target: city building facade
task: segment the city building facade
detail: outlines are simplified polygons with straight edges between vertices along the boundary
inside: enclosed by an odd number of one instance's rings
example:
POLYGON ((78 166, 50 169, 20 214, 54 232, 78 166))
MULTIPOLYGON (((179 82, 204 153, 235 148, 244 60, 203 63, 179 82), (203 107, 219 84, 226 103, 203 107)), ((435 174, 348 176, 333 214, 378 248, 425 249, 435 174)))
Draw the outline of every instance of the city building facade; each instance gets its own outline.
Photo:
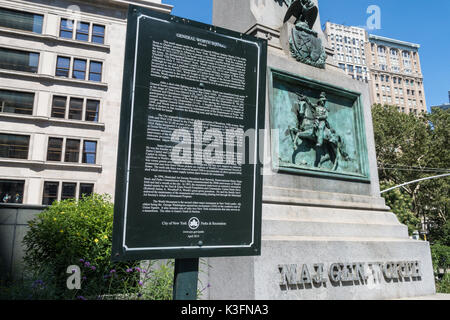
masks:
POLYGON ((13 203, 35 205, 48 205, 57 200, 76 198, 95 192, 114 195, 123 67, 124 61, 128 4, 144 6, 162 12, 170 13, 172 7, 162 4, 160 0, 139 0, 133 1, 111 0, 94 1, 38 0, 0 0, 0 203, 13 203))
POLYGON ((368 63, 372 77, 371 88, 372 101, 377 104, 383 104, 396 105, 401 112, 418 114, 422 112, 427 112, 427 108, 419 54, 420 45, 374 35, 369 35, 366 52, 368 63))
POLYGON ((366 52, 367 34, 364 28, 350 26, 346 26, 329 22, 326 22, 324 33, 327 38, 328 43, 335 52, 333 58, 336 65, 338 66, 350 76, 354 79, 368 83, 370 79, 370 71, 367 63, 366 52))
POLYGON ((348 26, 327 22, 324 30, 329 44, 334 50, 333 62, 348 75, 355 79, 369 83, 372 104, 387 104, 397 106, 399 110, 405 113, 413 113, 418 114, 427 110, 419 53, 420 45, 403 41, 368 34, 366 30, 358 27, 348 26))

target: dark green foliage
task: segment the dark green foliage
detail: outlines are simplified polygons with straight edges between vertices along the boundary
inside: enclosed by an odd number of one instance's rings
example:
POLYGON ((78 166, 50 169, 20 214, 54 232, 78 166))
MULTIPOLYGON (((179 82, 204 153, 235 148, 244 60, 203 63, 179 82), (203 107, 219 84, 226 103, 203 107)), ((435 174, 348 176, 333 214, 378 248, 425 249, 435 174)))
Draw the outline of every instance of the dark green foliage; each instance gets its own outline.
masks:
POLYGON ((446 273, 443 277, 443 278, 438 281, 436 281, 436 291, 437 293, 450 294, 450 273, 446 273))
MULTIPOLYGON (((25 259, 28 275, 19 286, 21 293, 18 297, 29 299, 109 299, 113 298, 128 299, 144 298, 149 299, 166 299, 171 296, 172 292, 168 279, 174 275, 170 265, 153 270, 150 263, 147 269, 142 269, 138 262, 128 263, 111 263, 111 250, 113 215, 113 205, 108 196, 94 195, 79 200, 67 200, 54 203, 29 223, 29 230, 24 239, 26 250, 25 259), (71 271, 69 266, 78 266, 82 272, 81 290, 69 290, 66 283, 71 271)), ((10 292, 12 298, 17 297, 17 293, 10 292)))
POLYGON ((450 268, 450 246, 446 246, 438 244, 436 244, 431 246, 432 257, 433 265, 436 273, 438 269, 442 269, 446 270, 446 269, 450 268))
POLYGON ((437 277, 436 285, 436 289, 438 293, 443 293, 450 294, 450 272, 447 272, 448 269, 450 269, 450 246, 443 245, 439 244, 431 245, 432 258, 434 271, 437 277), (442 270, 444 273, 443 275, 441 274, 442 270))
MULTIPOLYGON (((423 178, 434 176, 450 172, 450 150, 449 146, 450 132, 450 111, 433 110, 434 113, 417 115, 400 113, 396 106, 387 106, 375 105, 372 110, 379 175, 382 189, 423 178)), ((401 221, 407 224, 410 230, 421 228, 418 220, 412 218, 411 213, 417 218, 427 221, 430 233, 427 239, 433 243, 442 242, 448 243, 448 226, 450 194, 450 177, 428 180, 408 185, 399 189, 385 193, 383 195, 401 221)))
MULTIPOLYGON (((408 227, 408 231, 411 235, 415 229, 416 230, 418 225, 420 224, 420 219, 416 216, 412 210, 412 199, 407 193, 403 192, 399 189, 394 189, 384 195, 386 203, 397 216, 400 222, 408 227)), ((381 183, 381 189, 384 190, 395 186, 394 183, 381 183)))

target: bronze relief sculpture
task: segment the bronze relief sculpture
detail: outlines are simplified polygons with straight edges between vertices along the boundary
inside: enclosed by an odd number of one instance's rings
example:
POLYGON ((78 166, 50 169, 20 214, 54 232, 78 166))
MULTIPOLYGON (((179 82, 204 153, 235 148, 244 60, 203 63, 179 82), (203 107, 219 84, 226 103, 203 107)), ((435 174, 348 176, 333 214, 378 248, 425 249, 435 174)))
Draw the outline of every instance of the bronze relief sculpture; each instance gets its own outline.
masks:
POLYGON ((332 170, 336 171, 339 165, 340 161, 349 161, 350 159, 345 147, 345 143, 343 138, 337 134, 335 129, 331 126, 328 120, 328 115, 329 109, 327 106, 327 100, 325 92, 322 92, 317 104, 313 104, 310 99, 302 94, 298 94, 298 108, 296 108, 297 124, 297 128, 287 128, 293 143, 294 153, 298 148, 300 142, 301 144, 303 139, 314 145, 315 148, 323 148, 326 150, 320 158, 317 165, 320 168, 324 162, 330 161, 333 163, 332 170))

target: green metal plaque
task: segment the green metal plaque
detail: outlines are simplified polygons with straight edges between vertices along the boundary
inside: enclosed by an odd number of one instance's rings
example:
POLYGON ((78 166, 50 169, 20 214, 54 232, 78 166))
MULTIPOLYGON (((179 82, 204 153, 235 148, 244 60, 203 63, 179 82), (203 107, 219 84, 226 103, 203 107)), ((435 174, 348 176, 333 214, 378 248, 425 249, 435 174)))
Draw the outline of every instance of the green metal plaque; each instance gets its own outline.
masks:
POLYGON ((250 158, 255 159, 260 151, 258 130, 263 129, 264 121, 267 42, 250 36, 137 7, 130 6, 128 22, 116 188, 112 260, 162 259, 167 258, 189 259, 201 257, 260 255, 262 189, 262 178, 258 161, 239 161, 239 138, 229 139, 229 132, 242 132, 254 139, 255 145, 247 150, 250 158))
POLYGON ((285 172, 361 181, 366 182, 370 181, 362 104, 360 94, 277 70, 271 70, 270 80, 271 128, 276 134, 272 134, 272 149, 273 169, 285 172))

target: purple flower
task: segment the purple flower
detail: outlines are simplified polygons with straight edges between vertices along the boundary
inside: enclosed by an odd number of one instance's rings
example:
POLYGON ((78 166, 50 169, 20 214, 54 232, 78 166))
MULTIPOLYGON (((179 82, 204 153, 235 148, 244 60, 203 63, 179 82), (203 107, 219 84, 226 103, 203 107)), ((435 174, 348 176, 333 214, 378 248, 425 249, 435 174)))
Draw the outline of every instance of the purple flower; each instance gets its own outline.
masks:
POLYGON ((111 274, 117 272, 115 271, 117 270, 114 269, 110 270, 110 272, 111 274))
POLYGON ((82 300, 86 300, 86 298, 82 296, 77 296, 77 299, 82 300))
POLYGON ((80 259, 79 262, 84 263, 85 260, 84 259, 80 259))
POLYGON ((91 270, 95 271, 96 269, 96 267, 95 266, 91 266, 91 270))
POLYGON ((141 272, 141 269, 138 267, 136 267, 135 270, 139 272, 141 272))
POLYGON ((131 268, 129 268, 125 270, 127 271, 125 272, 129 273, 133 271, 133 269, 131 268))
POLYGON ((144 284, 142 283, 144 282, 140 281, 138 282, 139 286, 142 286, 144 284))
POLYGON ((86 267, 90 267, 90 262, 86 261, 88 262, 85 262, 84 266, 86 267))
POLYGON ((32 287, 32 288, 41 287, 39 286, 44 286, 44 284, 43 280, 37 280, 33 282, 32 287))
POLYGON ((83 275, 82 280, 87 280, 87 278, 88 277, 84 276, 83 275))

